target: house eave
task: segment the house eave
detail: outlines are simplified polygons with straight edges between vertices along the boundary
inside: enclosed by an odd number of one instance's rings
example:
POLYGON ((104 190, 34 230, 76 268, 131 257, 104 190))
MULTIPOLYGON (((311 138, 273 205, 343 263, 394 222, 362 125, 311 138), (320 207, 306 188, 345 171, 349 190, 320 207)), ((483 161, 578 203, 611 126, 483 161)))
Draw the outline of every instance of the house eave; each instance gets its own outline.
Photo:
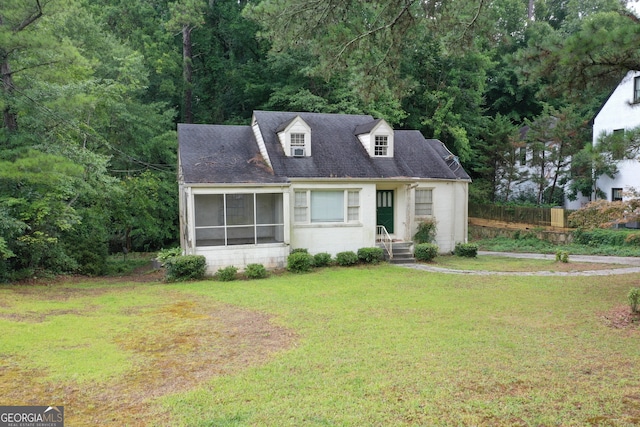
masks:
POLYGON ((375 178, 343 177, 337 178, 321 177, 315 178, 291 178, 288 180, 292 183, 305 182, 355 182, 353 181, 362 182, 391 182, 402 183, 427 182, 466 182, 470 183, 471 179, 459 178, 454 179, 446 178, 435 178, 413 177, 393 177, 389 178, 383 177, 375 178))
POLYGON ((253 188, 258 188, 271 187, 275 188, 282 187, 288 187, 291 185, 287 182, 277 183, 255 183, 257 182, 249 183, 190 183, 186 182, 182 184, 187 187, 198 188, 224 187, 230 187, 253 188))

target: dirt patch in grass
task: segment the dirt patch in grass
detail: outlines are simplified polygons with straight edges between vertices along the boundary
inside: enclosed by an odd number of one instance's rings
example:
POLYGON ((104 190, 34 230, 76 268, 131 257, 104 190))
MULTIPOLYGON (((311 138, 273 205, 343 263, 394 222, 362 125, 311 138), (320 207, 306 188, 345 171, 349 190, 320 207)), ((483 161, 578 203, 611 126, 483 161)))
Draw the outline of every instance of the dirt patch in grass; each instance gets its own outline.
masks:
POLYGON ((452 256, 441 256, 436 258, 433 262, 423 263, 427 265, 455 270, 478 271, 513 272, 560 272, 564 273, 588 271, 608 270, 628 267, 627 265, 607 263, 583 262, 573 261, 566 263, 543 259, 532 259, 492 256, 473 258, 464 258, 452 256))
POLYGON ((605 270, 622 268, 629 267, 627 266, 618 264, 582 262, 576 262, 572 261, 568 263, 556 262, 549 266, 545 267, 541 266, 536 268, 528 269, 524 269, 521 271, 538 271, 547 270, 559 272, 567 272, 590 271, 605 270))
MULTIPOLYGON (((139 327, 134 321, 130 331, 116 338, 116 345, 132 355, 133 367, 126 375, 99 384, 73 381, 52 382, 44 370, 27 369, 18 356, 4 357, 0 364, 0 387, 5 405, 61 405, 65 407, 65 419, 69 425, 125 425, 129 426, 172 425, 169 414, 163 413, 154 402, 159 397, 196 388, 215 376, 232 374, 248 367, 267 362, 276 353, 292 346, 297 338, 294 332, 273 323, 270 315, 217 303, 186 294, 176 292, 170 296, 171 303, 154 307, 146 307, 138 312, 132 310, 130 314, 141 319, 139 327)), ((52 293, 62 299, 93 293, 96 289, 67 288, 63 285, 52 293)), ((130 292, 130 287, 111 288, 114 293, 124 290, 130 292)), ((16 321, 40 321, 40 317, 32 319, 10 319, 16 321)), ((57 312, 42 314, 38 316, 61 314, 57 312)))
POLYGON ((622 329, 640 332, 640 313, 632 313, 630 307, 627 305, 621 305, 615 307, 607 312, 601 314, 602 321, 608 326, 615 329, 622 329))

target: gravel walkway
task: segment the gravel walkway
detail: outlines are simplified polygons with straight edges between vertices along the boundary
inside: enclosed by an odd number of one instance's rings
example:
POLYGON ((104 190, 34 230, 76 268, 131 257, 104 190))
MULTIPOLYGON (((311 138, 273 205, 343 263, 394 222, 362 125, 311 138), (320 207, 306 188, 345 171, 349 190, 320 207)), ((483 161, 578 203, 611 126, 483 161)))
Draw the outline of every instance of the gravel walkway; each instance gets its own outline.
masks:
MULTIPOLYGON (((582 262, 605 263, 628 265, 629 267, 611 269, 589 270, 570 272, 536 271, 537 272, 502 272, 488 271, 466 270, 456 270, 438 267, 425 264, 402 264, 402 266, 420 270, 454 274, 469 275, 488 275, 523 276, 604 276, 637 273, 640 273, 640 257, 588 256, 590 255, 570 255, 571 261, 582 262)), ((548 259, 555 260, 555 254, 538 254, 495 252, 479 251, 478 256, 505 256, 517 258, 534 259, 548 259)))

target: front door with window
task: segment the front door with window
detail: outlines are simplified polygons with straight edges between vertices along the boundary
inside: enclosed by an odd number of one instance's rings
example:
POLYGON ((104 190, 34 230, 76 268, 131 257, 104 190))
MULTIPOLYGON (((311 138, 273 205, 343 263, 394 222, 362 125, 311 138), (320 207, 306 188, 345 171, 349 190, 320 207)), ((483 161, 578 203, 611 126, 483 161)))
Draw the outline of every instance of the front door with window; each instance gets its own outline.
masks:
POLYGON ((394 233, 394 209, 393 205, 394 195, 394 190, 377 190, 377 225, 381 225, 385 227, 388 233, 394 233))

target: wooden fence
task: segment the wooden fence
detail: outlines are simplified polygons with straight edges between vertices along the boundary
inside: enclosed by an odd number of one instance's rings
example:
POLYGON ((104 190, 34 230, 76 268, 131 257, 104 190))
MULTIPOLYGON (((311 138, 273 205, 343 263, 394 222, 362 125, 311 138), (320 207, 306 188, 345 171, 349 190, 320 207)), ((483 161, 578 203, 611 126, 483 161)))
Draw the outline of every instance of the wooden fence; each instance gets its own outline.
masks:
POLYGON ((469 203, 469 217, 513 223, 529 224, 535 226, 550 226, 564 228, 568 227, 568 216, 572 211, 566 210, 562 208, 545 208, 495 205, 491 204, 485 204, 469 203))

